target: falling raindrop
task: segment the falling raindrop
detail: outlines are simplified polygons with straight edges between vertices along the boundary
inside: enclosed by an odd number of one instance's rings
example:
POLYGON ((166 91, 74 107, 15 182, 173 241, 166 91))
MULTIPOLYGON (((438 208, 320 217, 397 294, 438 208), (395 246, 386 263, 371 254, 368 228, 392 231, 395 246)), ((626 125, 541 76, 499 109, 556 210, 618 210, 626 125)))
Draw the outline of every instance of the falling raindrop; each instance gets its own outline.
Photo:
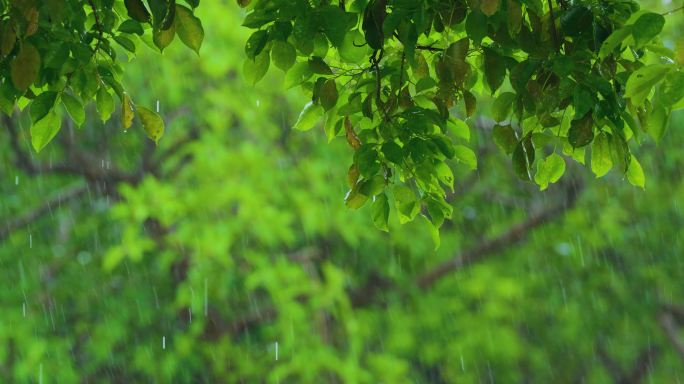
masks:
POLYGON ((15 185, 18 185, 19 183, 19 177, 17 174, 15 177, 15 185))
POLYGON ((23 302, 22 305, 22 309, 23 317, 26 317, 26 302, 23 302))
POLYGON ((256 101, 256 107, 259 107, 260 105, 260 101, 258 98, 256 101))
POLYGON ((158 99, 156 102, 156 112, 159 113, 160 111, 160 102, 158 99))
POLYGON ((29 234, 29 248, 32 248, 32 234, 29 234))
POLYGON ((39 364, 39 373, 38 380, 39 384, 42 384, 43 382, 43 363, 39 364))
POLYGON ((279 353, 279 348, 277 340, 275 343, 275 360, 278 361, 279 353))
POLYGON ((164 335, 162 338, 162 349, 165 350, 166 344, 166 339, 164 335))

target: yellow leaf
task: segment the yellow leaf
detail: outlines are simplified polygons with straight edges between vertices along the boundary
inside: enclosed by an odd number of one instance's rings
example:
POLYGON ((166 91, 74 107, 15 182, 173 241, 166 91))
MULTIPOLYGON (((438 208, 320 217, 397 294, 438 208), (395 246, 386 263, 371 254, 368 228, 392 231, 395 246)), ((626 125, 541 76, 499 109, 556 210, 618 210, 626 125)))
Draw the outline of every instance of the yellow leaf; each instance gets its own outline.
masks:
POLYGON ((40 69, 41 58, 37 49, 30 43, 24 42, 21 47, 20 51, 10 64, 11 68, 11 75, 12 81, 15 87, 22 92, 26 90, 30 85, 34 83, 38 76, 40 69))
POLYGON ((122 120, 123 128, 126 129, 130 128, 132 124, 134 118, 134 114, 133 105, 127 93, 124 93, 122 100, 122 120))

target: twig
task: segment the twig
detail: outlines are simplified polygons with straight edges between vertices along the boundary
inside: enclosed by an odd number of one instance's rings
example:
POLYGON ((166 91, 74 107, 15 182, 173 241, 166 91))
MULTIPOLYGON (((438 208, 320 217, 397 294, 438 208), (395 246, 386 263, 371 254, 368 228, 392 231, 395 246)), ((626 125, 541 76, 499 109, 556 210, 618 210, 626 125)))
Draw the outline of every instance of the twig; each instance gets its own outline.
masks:
POLYGON ((95 46, 94 52, 97 53, 99 49, 100 44, 103 38, 103 33, 104 31, 98 14, 95 6, 93 2, 93 0, 88 0, 88 3, 91 8, 93 12, 94 17, 96 26, 98 30, 98 40, 95 46))
POLYGON ((673 315, 665 308, 661 313, 658 318, 660 325, 664 332, 667 338, 681 358, 684 362, 684 343, 679 337, 677 328, 674 319, 673 315))
POLYGON ((679 7, 666 12, 660 14, 663 16, 667 16, 671 14, 675 13, 681 10, 684 10, 684 6, 681 6, 679 7))

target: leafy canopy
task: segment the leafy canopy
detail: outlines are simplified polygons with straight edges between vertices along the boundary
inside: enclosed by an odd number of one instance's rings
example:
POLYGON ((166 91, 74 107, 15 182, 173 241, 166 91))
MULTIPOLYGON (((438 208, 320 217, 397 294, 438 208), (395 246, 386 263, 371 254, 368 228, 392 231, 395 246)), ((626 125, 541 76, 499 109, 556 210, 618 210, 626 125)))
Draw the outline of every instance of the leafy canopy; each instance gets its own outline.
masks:
MULTIPOLYGON (((479 112, 494 119, 491 137, 512 160, 514 172, 522 179, 536 182, 543 190, 563 176, 567 159, 585 163, 586 149, 591 147, 591 169, 599 178, 615 168, 633 184, 645 187, 644 173, 630 146, 641 143, 643 131, 657 141, 662 138, 671 111, 684 106, 684 74, 675 54, 658 39, 666 21, 663 15, 640 9, 637 1, 625 0, 578 1, 559 0, 373 0, 369 1, 237 0, 248 11, 242 26, 255 30, 245 43, 245 77, 256 84, 273 65, 285 72, 285 87, 300 87, 311 95, 293 128, 306 131, 322 124, 328 138, 345 137, 353 151, 346 205, 354 209, 370 203, 375 226, 386 230, 391 205, 404 223, 423 213, 437 229, 453 212, 445 200, 446 192, 454 189, 455 177, 449 162, 455 161, 475 170, 478 161, 470 141, 471 131, 465 121, 479 112)), ((158 142, 164 132, 164 120, 149 108, 137 107, 120 82, 122 72, 120 53, 133 54, 141 42, 162 51, 178 36, 181 42, 199 53, 204 34, 200 20, 192 14, 200 0, 186 0, 184 5, 172 0, 2 1, 1 77, 0 107, 10 115, 15 104, 29 108, 32 123, 31 134, 34 147, 38 152, 60 131, 60 114, 67 114, 78 126, 84 122, 84 105, 94 100, 101 118, 107 121, 115 108, 113 93, 120 100, 123 129, 130 128, 137 115, 150 138, 158 142)))

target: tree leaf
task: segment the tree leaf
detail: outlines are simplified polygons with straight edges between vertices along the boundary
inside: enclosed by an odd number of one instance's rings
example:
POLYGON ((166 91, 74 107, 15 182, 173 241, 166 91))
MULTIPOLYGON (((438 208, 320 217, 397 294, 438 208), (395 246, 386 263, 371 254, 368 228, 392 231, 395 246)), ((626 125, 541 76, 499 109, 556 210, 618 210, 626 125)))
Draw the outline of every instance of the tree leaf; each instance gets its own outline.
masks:
POLYGON ((643 170, 640 164, 636 158, 632 154, 630 163, 626 175, 628 180, 632 185, 640 187, 645 190, 645 175, 643 170))
POLYGON ((53 109, 44 117, 31 126, 30 132, 31 136, 31 142, 33 147, 36 152, 40 152, 56 135, 61 130, 61 118, 53 109))
POLYGON ((338 93, 336 85, 334 79, 327 79, 322 85, 320 89, 318 94, 321 106, 322 106, 326 112, 336 105, 338 98, 338 93))
POLYGON ((484 48, 484 67, 485 77, 492 93, 494 93, 502 84, 506 75, 506 65, 502 56, 492 49, 484 48))
POLYGON ((296 60, 296 49, 289 42, 277 40, 273 42, 271 49, 271 55, 274 65, 284 71, 286 71, 291 68, 294 64, 296 60))
POLYGON ((27 90, 29 86, 33 84, 36 80, 40 71, 41 59, 39 52, 30 42, 24 42, 21 47, 18 53, 10 63, 12 81, 16 89, 23 92, 27 90))
POLYGON ((499 8, 499 6, 500 0, 480 0, 480 9, 484 14, 488 16, 492 16, 495 12, 496 13, 499 8))
POLYGON ((634 105, 641 105, 648 96, 654 86, 659 82, 664 79, 667 74, 672 70, 673 66, 666 64, 654 64, 652 65, 645 66, 633 72, 628 79, 626 84, 625 97, 630 98, 634 105))
POLYGON ((547 189, 549 184, 557 182, 564 173, 566 166, 565 161, 561 156, 554 152, 543 161, 538 162, 538 167, 534 178, 536 183, 540 186, 540 190, 544 190, 547 189))
POLYGON ((493 128, 493 138, 495 142, 506 154, 510 155, 515 149, 518 143, 518 139, 514 130, 510 125, 495 125, 493 128))
POLYGON ((169 45, 170 45, 174 38, 176 33, 175 30, 175 26, 173 26, 165 30, 161 30, 157 29, 153 30, 153 41, 155 45, 159 48, 161 52, 169 45))
POLYGON ((150 15, 148 11, 142 1, 143 0, 124 0, 124 3, 127 10, 128 15, 130 18, 139 22, 150 22, 150 15))
POLYGON ((245 53, 249 59, 254 59, 263 49, 268 41, 268 32, 265 30, 258 30, 251 35, 248 39, 245 46, 245 53))
POLYGON ((531 180, 531 168, 534 162, 535 154, 534 146, 530 137, 526 137, 517 144, 513 152, 512 157, 513 167, 517 176, 523 180, 527 181, 531 180))
POLYGON ((127 93, 123 93, 122 100, 122 125, 124 129, 129 129, 132 124, 135 115, 134 114, 133 105, 127 93))
POLYGON ((663 29, 665 22, 664 16, 656 13, 645 13, 637 19, 632 29, 632 33, 634 37, 637 48, 640 48, 657 36, 663 29))
POLYGON ((161 116, 155 112, 151 110, 144 107, 137 107, 137 111, 147 136, 157 144, 163 135, 165 128, 164 122, 161 116))
POLYGON ((512 107, 514 101, 516 97, 515 93, 509 92, 504 92, 499 95, 494 102, 492 106, 492 116, 497 122, 501 122, 507 119, 512 107))
POLYGON ((622 43, 632 32, 633 26, 629 25, 612 32, 603 42, 599 51, 599 58, 604 59, 614 52, 622 43))
POLYGON ((30 115, 32 123, 35 123, 46 116, 52 109, 55 103, 57 96, 57 92, 51 91, 45 91, 37 96, 30 104, 30 115))
POLYGON ((469 148, 465 146, 461 145, 454 145, 454 158, 463 163, 473 170, 477 169, 477 158, 474 152, 469 148))
POLYGON ((99 87, 96 97, 96 107, 101 119, 103 122, 109 119, 114 110, 114 99, 105 87, 99 87))
POLYGON ((196 17, 190 9, 181 5, 176 5, 176 14, 174 23, 176 32, 181 40, 185 45, 193 50, 198 54, 204 38, 204 30, 200 19, 196 17))
POLYGON ((293 128, 302 131, 307 131, 315 127, 316 124, 323 115, 324 111, 322 107, 313 103, 314 102, 308 102, 304 107, 300 113, 298 119, 293 128))
POLYGON ((591 169, 598 179, 609 172, 613 166, 613 163, 611 155, 610 143, 606 133, 603 132, 596 136, 592 145, 591 162, 591 169))
POLYGON ((388 228, 389 210, 390 210, 388 201, 387 197, 384 193, 376 196, 372 205, 371 210, 372 219, 375 227, 383 231, 387 232, 388 228))
POLYGON ((573 120, 571 123, 571 126, 568 132, 568 139, 571 145, 575 148, 582 147, 588 145, 592 141, 594 137, 593 128, 593 119, 591 113, 587 113, 585 116, 577 120, 573 120))
POLYGON ((248 82, 254 85, 255 84, 264 77, 268 70, 270 63, 270 56, 268 50, 264 50, 253 60, 247 59, 244 63, 243 68, 243 72, 248 82))
POLYGON ((67 93, 62 93, 61 99, 69 115, 76 124, 80 127, 85 121, 85 111, 82 102, 72 95, 67 93))

